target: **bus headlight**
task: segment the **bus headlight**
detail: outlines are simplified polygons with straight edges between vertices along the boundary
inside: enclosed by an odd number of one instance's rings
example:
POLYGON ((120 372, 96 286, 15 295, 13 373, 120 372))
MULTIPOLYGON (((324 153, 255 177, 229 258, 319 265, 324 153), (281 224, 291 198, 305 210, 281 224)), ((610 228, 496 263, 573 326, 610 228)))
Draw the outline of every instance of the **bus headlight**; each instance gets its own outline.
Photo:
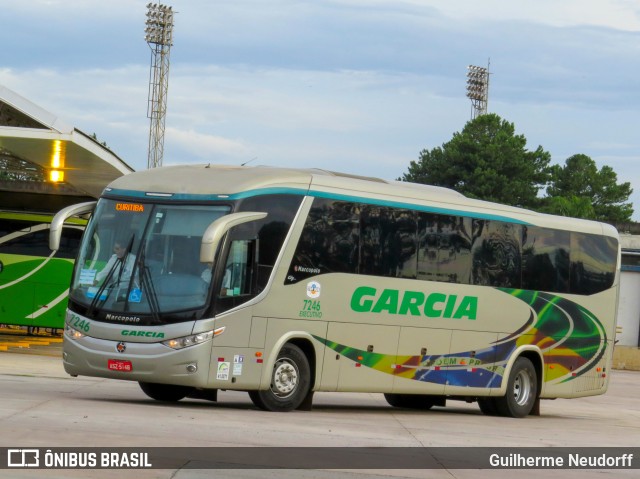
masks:
POLYGON ((174 349, 181 349, 203 343, 210 340, 213 337, 214 333, 213 331, 209 331, 203 333, 177 338, 172 339, 162 342, 164 345, 174 349))
POLYGON ((67 324, 65 324, 65 333, 70 339, 77 340, 82 338, 85 337, 85 334, 71 327, 67 324))

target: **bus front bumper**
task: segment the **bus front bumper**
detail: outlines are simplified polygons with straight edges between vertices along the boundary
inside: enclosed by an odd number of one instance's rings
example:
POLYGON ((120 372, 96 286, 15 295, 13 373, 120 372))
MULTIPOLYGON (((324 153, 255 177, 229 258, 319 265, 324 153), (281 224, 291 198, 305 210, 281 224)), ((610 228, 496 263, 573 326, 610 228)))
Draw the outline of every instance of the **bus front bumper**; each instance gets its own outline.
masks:
POLYGON ((63 362, 65 371, 72 376, 87 376, 198 387, 206 387, 209 375, 212 341, 176 350, 159 342, 151 343, 126 342, 94 338, 87 336, 77 339, 71 339, 65 335, 63 347, 63 362))

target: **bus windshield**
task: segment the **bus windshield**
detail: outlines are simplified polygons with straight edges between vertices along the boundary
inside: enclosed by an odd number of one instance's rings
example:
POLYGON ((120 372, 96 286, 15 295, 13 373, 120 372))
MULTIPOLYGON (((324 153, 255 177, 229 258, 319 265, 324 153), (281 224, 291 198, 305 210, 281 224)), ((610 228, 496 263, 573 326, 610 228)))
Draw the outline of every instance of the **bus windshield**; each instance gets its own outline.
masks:
POLYGON ((99 202, 88 226, 81 245, 70 291, 70 299, 84 309, 87 316, 92 317, 98 312, 106 314, 123 314, 148 315, 160 322, 160 318, 167 313, 201 309, 206 305, 213 265, 200 263, 199 252, 203 233, 212 222, 230 211, 230 206, 170 205, 126 202, 102 198, 99 202))

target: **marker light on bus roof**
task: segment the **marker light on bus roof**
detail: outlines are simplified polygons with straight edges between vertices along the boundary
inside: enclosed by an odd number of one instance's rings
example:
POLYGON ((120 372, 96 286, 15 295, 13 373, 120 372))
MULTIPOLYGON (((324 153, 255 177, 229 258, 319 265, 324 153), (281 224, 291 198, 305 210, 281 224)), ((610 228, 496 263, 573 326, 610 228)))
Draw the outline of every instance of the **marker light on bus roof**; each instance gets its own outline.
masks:
POLYGON ((156 197, 172 197, 173 195, 173 193, 163 193, 151 192, 147 192, 146 191, 145 196, 156 197))
POLYGON ((176 338, 161 342, 165 345, 173 349, 181 349, 203 343, 211 339, 214 335, 214 331, 209 331, 200 333, 193 335, 176 338))

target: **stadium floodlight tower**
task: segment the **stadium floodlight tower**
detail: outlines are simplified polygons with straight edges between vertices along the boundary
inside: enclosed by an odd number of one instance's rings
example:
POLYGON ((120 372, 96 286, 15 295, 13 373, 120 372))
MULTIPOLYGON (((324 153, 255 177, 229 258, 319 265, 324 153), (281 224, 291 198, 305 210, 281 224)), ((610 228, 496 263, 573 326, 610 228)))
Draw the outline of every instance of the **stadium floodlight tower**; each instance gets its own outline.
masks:
POLYGON ((150 127, 148 157, 148 168, 152 168, 162 166, 164 147, 165 123, 169 73, 170 55, 170 50, 173 43, 173 25, 174 12, 171 6, 166 6, 162 4, 151 3, 147 5, 145 39, 151 50, 151 59, 147 116, 150 120, 150 127))
POLYGON ((487 68, 470 65, 467 68, 467 97, 472 101, 472 111, 471 118, 474 119, 479 116, 487 113, 488 103, 489 81, 489 63, 487 68))

